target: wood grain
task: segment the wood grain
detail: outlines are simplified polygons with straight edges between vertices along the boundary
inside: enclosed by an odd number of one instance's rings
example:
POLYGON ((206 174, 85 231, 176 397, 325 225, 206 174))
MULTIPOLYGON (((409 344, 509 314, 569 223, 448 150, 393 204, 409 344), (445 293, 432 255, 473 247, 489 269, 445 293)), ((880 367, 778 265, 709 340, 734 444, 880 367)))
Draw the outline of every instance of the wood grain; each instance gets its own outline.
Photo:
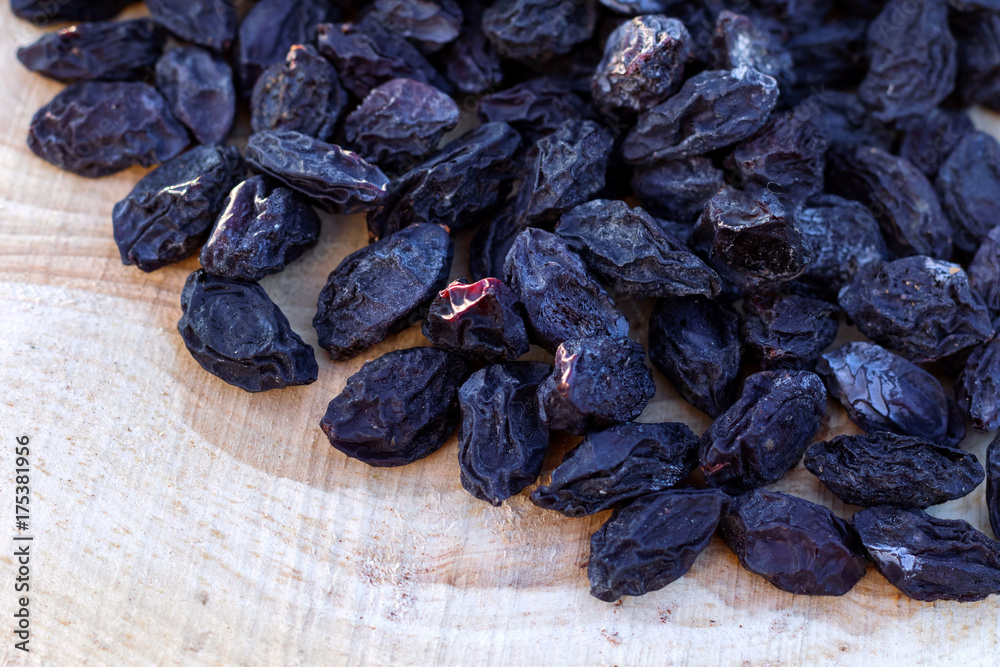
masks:
MULTIPOLYGON (((573 520, 534 508, 522 495, 498 509, 475 500, 460 488, 455 441, 427 459, 402 469, 373 469, 331 450, 317 426, 326 404, 364 360, 398 347, 425 344, 416 328, 394 337, 357 359, 337 365, 320 356, 320 380, 312 386, 250 396, 200 371, 176 334, 180 289, 195 260, 148 275, 121 265, 111 236, 110 210, 143 173, 136 169, 97 182, 73 177, 33 157, 24 145, 30 115, 61 87, 20 69, 13 48, 37 37, 37 30, 12 18, 4 2, 0 30, 0 94, 6 114, 0 132, 0 431, 9 459, 15 435, 30 435, 33 452, 32 654, 13 650, 3 621, 3 664, 99 665, 560 664, 633 665, 713 664, 790 665, 997 664, 1000 599, 970 604, 912 602, 871 571, 850 594, 833 600, 786 595, 745 570, 717 539, 687 577, 658 592, 610 606, 589 596, 585 569, 589 536, 607 515, 573 520)), ((307 341, 316 344, 311 318, 326 273, 366 240, 362 220, 356 218, 326 218, 322 245, 284 273, 264 280, 265 287, 307 341)), ((657 377, 659 392, 641 421, 681 419, 700 432, 708 423, 657 377)), ((850 514, 800 467, 777 486, 850 514)), ((988 531, 982 488, 967 498, 934 509, 935 515, 964 518, 988 531)), ((12 557, 2 555, 2 618, 13 612, 12 557)), ((851 429, 842 412, 832 408, 821 437, 851 429)), ((642 337, 642 304, 626 305, 642 337)), ((569 443, 561 442, 546 463, 551 468, 569 443)), ((986 437, 978 436, 971 448, 982 457, 986 437)))

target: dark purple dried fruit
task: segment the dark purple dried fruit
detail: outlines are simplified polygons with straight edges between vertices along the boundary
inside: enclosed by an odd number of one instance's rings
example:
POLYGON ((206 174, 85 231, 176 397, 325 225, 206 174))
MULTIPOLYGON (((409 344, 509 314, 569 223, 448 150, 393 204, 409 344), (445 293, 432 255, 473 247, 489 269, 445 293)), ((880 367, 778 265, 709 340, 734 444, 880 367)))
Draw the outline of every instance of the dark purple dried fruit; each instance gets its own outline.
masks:
POLYGON ((453 0, 374 0, 364 18, 364 24, 372 23, 379 24, 389 31, 407 39, 418 46, 426 53, 437 51, 457 38, 462 24, 462 8, 453 0))
POLYGON ((514 361, 528 352, 530 347, 522 314, 523 308, 510 288, 496 278, 486 278, 470 285, 463 280, 456 281, 440 292, 433 302, 422 328, 424 335, 433 345, 471 358, 488 362, 514 361))
POLYGON ((788 30, 795 34, 816 28, 830 12, 833 7, 833 0, 751 0, 750 5, 772 21, 781 26, 782 30, 788 30))
POLYGON ((956 399, 961 412, 970 419, 974 428, 981 431, 992 431, 1000 428, 1000 338, 993 338, 973 350, 955 384, 956 399))
POLYGON ((200 144, 222 144, 227 139, 234 123, 237 102, 232 69, 224 59, 207 50, 196 47, 177 47, 167 52, 156 64, 157 86, 166 98, 175 117, 188 127, 200 144))
POLYGON ((482 23, 483 30, 496 52, 503 57, 531 64, 539 64, 556 56, 570 53, 574 46, 589 39, 595 27, 596 15, 594 0, 497 0, 484 12, 482 23))
MULTIPOLYGON (((793 37, 783 45, 791 55, 794 65, 796 90, 810 93, 828 87, 855 87, 863 78, 867 70, 866 37, 868 21, 856 18, 844 18, 826 24, 793 37)), ((782 95, 792 92, 782 89, 782 95)))
POLYGON ((950 17, 950 28, 956 40, 958 65, 955 92, 966 106, 978 104, 994 110, 1000 109, 1000 14, 995 11, 970 11, 968 12, 953 12, 950 17))
POLYGON ((797 295, 767 294, 755 294, 745 299, 743 305, 746 316, 743 329, 747 345, 760 361, 761 369, 810 369, 823 350, 835 340, 839 327, 839 308, 824 301, 797 295))
POLYGON ((217 51, 226 51, 236 36, 236 15, 233 0, 144 0, 150 13, 155 20, 181 39, 211 48, 217 51))
POLYGON ((136 0, 60 0, 56 3, 49 0, 11 0, 11 9, 15 15, 38 26, 61 22, 99 21, 111 19, 127 6, 131 4, 136 0))
POLYGON ((284 315, 260 286, 254 283, 213 276, 199 269, 188 277, 181 298, 183 314, 177 326, 187 348, 196 361, 207 371, 228 383, 250 392, 258 392, 290 386, 309 384, 316 381, 319 372, 312 348, 295 333, 284 315))
POLYGON ((877 147, 888 151, 892 150, 896 142, 896 132, 892 125, 876 120, 856 93, 838 91, 824 90, 816 92, 802 103, 804 107, 815 111, 817 123, 822 127, 832 145, 844 144, 848 146, 857 144, 877 147))
POLYGON ((936 183, 942 206, 954 226, 954 245, 959 250, 970 254, 977 251, 982 241, 997 224, 997 212, 1000 208, 1000 145, 994 137, 982 132, 967 134, 955 147, 941 166, 936 183))
POLYGON ((1000 539, 1000 434, 989 445, 986 455, 987 460, 986 469, 987 479, 986 500, 991 526, 996 537, 1000 539))
POLYGON ((693 222, 704 210, 706 202, 724 187, 724 172, 713 165, 711 159, 700 157, 690 157, 653 165, 639 166, 634 170, 631 183, 635 195, 646 210, 655 215, 660 215, 682 222, 693 222))
POLYGON ((332 446, 348 456, 377 467, 390 467, 406 465, 429 455, 438 450, 454 432, 460 421, 458 390, 470 375, 471 369, 465 360, 448 352, 434 348, 412 348, 392 351, 372 361, 367 361, 356 374, 349 378, 342 393, 332 400, 320 426, 329 439, 332 446))
POLYGON ((505 277, 504 268, 504 262, 513 244, 515 239, 522 229, 514 220, 511 208, 507 207, 493 218, 479 227, 471 242, 469 263, 471 276, 477 281, 489 277, 501 278, 505 277))
POLYGON ((485 122, 504 122, 509 124, 521 134, 530 145, 542 136, 552 133, 567 120, 582 120, 585 115, 585 104, 568 84, 548 77, 530 79, 505 90, 492 93, 481 99, 478 108, 478 116, 485 122))
POLYGON ((470 17, 470 10, 466 6, 465 17, 466 23, 458 36, 444 51, 444 73, 457 92, 469 95, 480 95, 499 88, 504 78, 500 58, 494 51, 482 31, 480 16, 470 17))
POLYGON ((795 73, 792 55, 783 47, 779 38, 769 33, 763 24, 747 16, 725 9, 718 13, 715 25, 712 47, 712 70, 730 70, 742 67, 751 68, 762 74, 770 76, 777 80, 782 89, 792 86, 795 82, 795 73))
POLYGON ((313 44, 317 36, 317 28, 320 23, 336 20, 339 14, 327 0, 259 0, 240 23, 238 61, 240 80, 246 94, 250 92, 263 70, 271 66, 284 62, 290 48, 297 44, 313 44))
POLYGON ((1000 317, 1000 227, 995 227, 986 236, 968 267, 968 279, 971 290, 984 302, 992 318, 1000 317))
POLYGON ((901 131, 898 153, 931 179, 937 174, 941 165, 965 136, 975 131, 970 116, 963 111, 943 109, 938 108, 927 114, 897 123, 901 131))
POLYGON ((676 4, 676 0, 599 0, 600 4, 610 9, 625 15, 634 15, 662 13, 676 4))

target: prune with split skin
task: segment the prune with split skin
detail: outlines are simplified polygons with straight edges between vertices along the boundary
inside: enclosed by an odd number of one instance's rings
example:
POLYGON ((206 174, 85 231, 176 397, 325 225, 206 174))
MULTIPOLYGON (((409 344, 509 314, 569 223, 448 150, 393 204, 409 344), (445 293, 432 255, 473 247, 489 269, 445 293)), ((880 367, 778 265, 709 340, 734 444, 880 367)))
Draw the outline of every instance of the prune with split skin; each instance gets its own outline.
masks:
POLYGON ((425 162, 392 181, 384 201, 370 212, 367 219, 370 238, 378 240, 414 223, 430 223, 441 224, 453 232, 475 225, 498 209, 509 192, 509 185, 515 178, 518 166, 514 158, 520 145, 519 134, 505 123, 487 123, 451 142, 425 162))
POLYGON ((431 53, 439 50, 458 37, 463 18, 462 9, 455 0, 374 0, 363 19, 364 23, 373 22, 381 25, 389 31, 407 39, 426 53, 431 53))
POLYGON ((984 479, 985 473, 975 456, 955 447, 935 443, 920 437, 880 432, 868 435, 842 436, 814 445, 806 451, 804 466, 839 498, 847 503, 864 507, 890 506, 918 508, 922 509, 969 495, 984 479))
POLYGON ((62 0, 54 3, 49 0, 11 0, 11 8, 14 15, 32 23, 37 26, 42 26, 62 22, 79 22, 108 20, 114 17, 136 0, 62 0))
POLYGON ((899 156, 910 162, 929 178, 933 178, 938 172, 941 165, 966 135, 975 132, 970 116, 963 111, 938 108, 925 115, 896 123, 900 130, 899 156))
POLYGON ((517 236, 524 229, 515 223, 511 207, 508 206, 477 229, 470 246, 470 257, 469 261, 471 274, 476 281, 488 277, 501 278, 505 275, 503 269, 505 260, 517 236))
POLYGON ((540 418, 551 430, 559 430, 578 435, 635 419, 639 416, 656 392, 651 372, 645 364, 645 353, 640 344, 625 337, 597 336, 567 340, 555 351, 555 368, 551 376, 539 385, 537 392, 540 418))
POLYGON ((667 491, 646 495, 615 511, 612 517, 591 537, 591 553, 588 565, 588 576, 591 586, 591 595, 605 602, 613 602, 625 595, 636 596, 660 589, 687 573, 700 553, 707 547, 729 502, 728 496, 718 491, 688 489, 667 491))
POLYGON ((205 370, 230 384, 250 392, 258 392, 290 386, 309 384, 316 381, 319 372, 312 348, 294 332, 285 316, 260 286, 254 283, 210 275, 201 269, 189 275, 181 296, 182 316, 177 326, 189 352, 205 370))
POLYGON ((724 540, 745 569, 761 576, 777 588, 794 594, 839 596, 848 592, 864 576, 867 566, 860 542, 846 522, 821 505, 784 493, 756 489, 731 501, 729 511, 720 519, 719 530, 724 540))
POLYGON ((1000 315, 1000 227, 994 227, 983 240, 979 248, 968 266, 968 280, 971 289, 984 303, 988 309, 991 317, 995 319, 1000 315))
POLYGON ((333 447, 350 457, 375 467, 395 467, 412 463, 437 451, 455 431, 460 421, 458 391, 473 370, 464 359, 440 349, 423 347, 392 351, 374 360, 366 362, 357 373, 349 378, 343 391, 331 401, 320 425, 333 447))
POLYGON ((760 361, 762 369, 810 369, 823 350, 834 342, 839 328, 839 308, 822 300, 791 294, 750 294, 744 301, 745 314, 744 333, 747 346, 760 361))
POLYGON ((225 51, 235 39, 237 24, 235 8, 232 0, 144 0, 152 18, 183 40, 211 48, 216 51, 225 51))
POLYGON ((996 537, 1000 539, 1000 434, 989 445, 986 455, 987 462, 986 467, 987 478, 986 499, 991 526, 996 537))
POLYGON ((979 298, 971 291, 966 274, 959 265, 925 257, 918 256, 866 265, 859 270, 853 282, 840 291, 839 303, 861 332, 873 341, 899 353, 917 363, 940 360, 957 355, 987 340, 993 332, 987 309, 979 298))
POLYGON ((953 224, 954 232, 954 247, 965 253, 972 254, 978 250, 984 238, 997 224, 996 214, 1000 207, 1000 145, 994 137, 982 132, 975 132, 967 135, 956 145, 941 166, 936 183, 942 207, 953 224))
POLYGON ((497 0, 483 13, 482 28, 494 49, 501 57, 536 65, 571 52, 575 46, 590 39, 596 24, 595 0, 497 0))
POLYGON ((774 483, 798 463, 819 428, 825 409, 826 391, 819 376, 808 371, 763 371, 747 377, 740 399, 717 418, 703 435, 700 452, 701 467, 708 484, 730 493, 737 493, 774 483))
POLYGON ((741 67, 747 67, 776 79, 782 89, 792 86, 795 82, 795 72, 792 56, 782 45, 778 37, 771 34, 753 18, 725 9, 718 13, 715 25, 712 47, 712 70, 729 70, 741 67))
MULTIPOLYGON (((830 22, 793 37, 783 45, 791 55, 794 65, 796 91, 810 92, 828 87, 854 87, 863 79, 867 68, 867 20, 849 17, 830 22)), ((783 95, 794 91, 781 90, 783 95)))
POLYGON ((533 362, 510 362, 489 366, 473 374, 461 387, 458 394, 461 412, 459 431, 459 459, 462 486, 475 497, 497 506, 533 483, 538 478, 549 443, 549 432, 540 419, 535 398, 536 388, 552 370, 548 364, 533 362))
POLYGON ((339 13, 327 0, 260 0, 250 10, 239 26, 238 67, 240 81, 246 93, 250 92, 259 76, 266 68, 284 62, 290 48, 295 45, 313 44, 316 40, 318 24, 338 19, 339 13))
POLYGON ((952 12, 950 19, 950 28, 956 40, 958 65, 955 92, 957 97, 966 105, 981 105, 995 111, 1000 110, 1000 14, 995 11, 952 12))
POLYGON ((114 174, 136 164, 146 167, 169 160, 182 152, 190 142, 187 131, 172 115, 164 98, 151 85, 135 82, 110 82, 95 81, 71 84, 35 114, 29 128, 28 147, 39 157, 62 169, 84 177, 97 178, 114 174))
POLYGON ((293 131, 266 131, 252 134, 246 148, 246 160, 258 171, 266 173, 291 188, 305 195, 330 214, 347 214, 363 211, 377 206, 386 195, 389 180, 379 168, 366 162, 358 155, 304 134, 293 131))
POLYGON ((940 382, 932 375, 904 358, 870 342, 851 342, 826 353, 816 365, 816 370, 824 379, 830 394, 841 403, 854 423, 867 432, 887 431, 903 435, 919 436, 938 443, 949 444, 949 412, 947 396, 940 382))
POLYGON ((69 82, 84 80, 123 80, 140 79, 151 70, 160 56, 167 37, 166 31, 149 19, 142 18, 129 21, 84 23, 47 34, 31 44, 17 49, 17 59, 28 69, 58 81, 69 82))
POLYGON ((255 176, 237 185, 231 192, 224 209, 200 254, 201 265, 211 274, 252 281, 256 281, 270 274, 278 273, 318 241, 321 223, 315 211, 300 195, 286 188, 272 186, 263 176, 255 176))
POLYGON ((569 517, 580 517, 610 509, 643 496, 673 488, 697 466, 698 439, 684 423, 624 423, 589 435, 576 447, 567 454, 564 460, 553 472, 548 485, 538 487, 531 495, 532 502, 539 507, 560 512, 569 517))
POLYGON ((851 518, 851 525, 859 536, 869 557, 883 576, 894 586, 910 598, 923 601, 952 600, 965 602, 976 601, 1000 592, 1000 543, 978 531, 965 521, 935 518, 918 509, 878 507, 860 511, 851 518))
POLYGON ((714 418, 728 408, 735 399, 742 359, 742 342, 739 316, 729 307, 719 302, 700 297, 682 299, 665 299, 658 302, 650 317, 648 346, 650 359, 690 404, 714 418))
POLYGON ((432 300, 446 285, 453 255, 453 245, 447 231, 436 225, 419 223, 348 255, 330 275, 320 295, 314 325, 318 333, 320 346, 327 350, 334 361, 349 359, 420 320, 432 300))
POLYGON ((507 122, 524 137, 527 143, 532 144, 544 135, 554 132, 567 120, 582 120, 587 112, 583 101, 567 83, 548 77, 531 78, 507 89, 484 96, 479 103, 477 113, 483 122, 507 122))
POLYGON ((393 79, 374 88, 357 108, 346 117, 344 129, 346 143, 366 159, 387 171, 405 171, 418 165, 435 150, 444 134, 458 124, 460 116, 458 107, 450 97, 431 86, 410 79, 393 79))
POLYGON ((195 254, 210 233, 213 225, 224 207, 229 193, 244 177, 247 168, 236 147, 199 146, 164 164, 141 179, 126 198, 115 204, 112 215, 115 242, 118 246, 123 264, 136 266, 143 271, 151 272, 195 254))
POLYGON ((225 142, 233 126, 236 113, 237 99, 232 70, 227 62, 219 56, 199 47, 176 47, 167 52, 156 64, 157 86, 168 101, 171 109, 176 118, 189 128, 200 144, 220 144, 225 142))
POLYGON ((994 337, 982 345, 974 349, 967 359, 965 366, 955 383, 956 399, 961 412, 971 420, 973 428, 982 431, 992 431, 1000 428, 1000 339, 994 337))
POLYGON ((553 354, 561 343, 570 339, 603 335, 623 337, 628 335, 629 324, 605 290, 588 272, 582 258, 560 237, 540 229, 532 228, 523 231, 515 239, 504 265, 506 281, 525 307, 531 339, 553 354))
POLYGON ((564 214, 556 228, 556 234, 566 240, 575 251, 579 252, 590 269, 606 284, 618 291, 639 296, 655 297, 700 295, 712 298, 720 292, 719 276, 681 242, 665 233, 647 212, 616 200, 595 200, 574 208, 564 214))
POLYGON ((439 293, 432 303, 427 317, 422 327, 424 335, 433 345, 474 359, 488 362, 515 361, 529 351, 530 346, 522 314, 523 308, 510 288, 496 278, 486 278, 470 285, 463 280, 456 281, 439 293))
POLYGON ((714 166, 710 158, 690 157, 651 165, 640 165, 634 169, 631 182, 634 193, 644 208, 654 215, 660 215, 682 222, 694 221, 704 210, 706 202, 725 186, 724 172, 714 166))

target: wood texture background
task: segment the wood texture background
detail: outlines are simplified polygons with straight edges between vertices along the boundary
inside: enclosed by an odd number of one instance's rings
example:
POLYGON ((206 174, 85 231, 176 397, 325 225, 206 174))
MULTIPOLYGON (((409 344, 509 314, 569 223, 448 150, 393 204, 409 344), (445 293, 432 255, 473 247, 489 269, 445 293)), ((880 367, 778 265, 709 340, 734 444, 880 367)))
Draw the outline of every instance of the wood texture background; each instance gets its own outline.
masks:
MULTIPOLYGON (((176 331, 180 289, 195 260, 148 275, 121 265, 111 235, 110 210, 144 173, 137 169, 95 182, 63 173, 31 155, 24 143, 29 118, 62 87, 21 69, 13 49, 36 38, 39 31, 13 18, 5 1, 0 12, 0 256, 0 427, 4 508, 11 509, 14 437, 27 434, 32 442, 32 654, 12 650, 12 549, 0 549, 0 627, 2 664, 98 665, 559 664, 636 665, 711 664, 782 665, 997 664, 1000 597, 973 604, 914 602, 899 594, 872 569, 852 592, 840 598, 795 597, 744 571, 717 537, 685 578, 655 593, 609 606, 589 596, 585 567, 591 534, 608 515, 572 520, 533 507, 523 494, 496 510, 461 490, 454 440, 425 460, 401 469, 372 469, 332 450, 317 426, 328 402, 365 360, 397 347, 425 344, 415 327, 350 362, 337 365, 320 355, 320 380, 311 386, 251 396, 204 373, 188 355, 176 331)), ((308 342, 316 344, 311 318, 326 274, 366 239, 358 218, 327 218, 321 247, 263 285, 308 342)), ((699 434, 708 424, 656 376, 660 390, 640 421, 684 420, 699 434)), ((777 486, 850 515, 847 509, 800 467, 777 486)), ((981 488, 967 498, 933 509, 935 515, 964 518, 989 531, 981 488)), ((832 409, 820 438, 851 429, 842 411, 832 409)), ((979 436, 971 447, 981 456, 986 438, 979 436)), ((548 470, 558 461, 565 443, 547 461, 548 470)), ((458 258, 454 274, 464 274, 464 259, 458 258)))

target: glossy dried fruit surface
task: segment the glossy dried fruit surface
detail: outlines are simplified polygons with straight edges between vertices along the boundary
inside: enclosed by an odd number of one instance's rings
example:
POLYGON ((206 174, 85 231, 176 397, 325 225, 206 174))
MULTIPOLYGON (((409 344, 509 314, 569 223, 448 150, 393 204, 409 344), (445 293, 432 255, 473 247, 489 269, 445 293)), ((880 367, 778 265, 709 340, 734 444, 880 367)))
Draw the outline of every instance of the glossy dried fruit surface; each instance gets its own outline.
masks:
POLYGON ((522 134, 527 143, 533 143, 540 137, 553 132, 565 121, 584 119, 586 105, 567 83, 548 77, 539 77, 530 79, 504 90, 486 95, 480 100, 477 113, 483 122, 503 122, 509 124, 522 134))
POLYGON ((135 0, 64 0, 54 3, 49 0, 11 0, 11 11, 18 17, 39 26, 62 22, 91 21, 99 21, 111 19, 135 0))
POLYGON ((95 178, 111 175, 134 165, 149 166, 166 161, 180 154, 189 144, 188 132, 172 115, 164 98, 148 84, 129 82, 94 82, 72 83, 34 115, 29 131, 28 146, 36 155, 58 167, 84 177, 95 178))
POLYGON ((789 87, 795 82, 795 74, 792 56, 782 45, 779 37, 768 32, 764 22, 729 10, 724 8, 718 15, 715 25, 713 40, 711 47, 712 61, 712 70, 729 70, 741 67, 747 67, 776 79, 782 89, 789 87))
POLYGON ((596 23, 595 0, 497 0, 483 13, 482 28, 496 52, 503 57, 531 64, 538 64, 560 55, 570 53, 574 46, 590 38, 596 23))
POLYGON ((239 48, 237 56, 240 81, 247 95, 251 91, 257 79, 266 68, 284 62, 290 48, 297 44, 312 44, 316 41, 318 24, 337 19, 339 13, 328 0, 260 0, 250 10, 239 25, 239 48))
POLYGON ((690 157, 653 165, 637 166, 633 171, 631 182, 633 192, 645 209, 654 215, 659 215, 683 223, 694 222, 704 210, 706 202, 725 186, 724 172, 714 166, 710 158, 690 157))
POLYGON ((557 511, 569 517, 579 517, 610 509, 643 496, 672 488, 687 476, 697 465, 698 439, 684 423, 625 423, 589 435, 576 447, 567 454, 564 460, 552 473, 551 481, 532 492, 531 501, 541 508, 557 511))
POLYGON ((462 357, 434 348, 412 348, 392 351, 372 361, 367 361, 356 374, 349 378, 342 393, 332 400, 320 425, 333 447, 350 457, 376 467, 392 467, 405 465, 425 457, 438 450, 454 432, 460 421, 458 391, 472 371, 462 357))
POLYGON ((912 599, 926 601, 940 600, 975 601, 1000 592, 1000 543, 978 531, 965 521, 934 518, 919 509, 879 507, 860 511, 853 516, 851 524, 880 573, 893 585, 912 599))
POLYGON ((327 350, 335 361, 350 359, 373 345, 419 321, 425 314, 425 309, 446 284, 453 255, 453 245, 447 232, 437 225, 422 224, 411 226, 400 232, 351 254, 331 273, 320 295, 314 325, 317 330, 320 346, 327 350))
POLYGON ((982 300, 987 307, 992 318, 1000 317, 1000 228, 995 227, 985 238, 968 266, 968 279, 971 290, 982 300))
POLYGON ((136 266, 147 273, 195 254, 206 239, 224 206, 229 191, 244 178, 246 167, 236 147, 199 146, 166 163, 140 180, 127 197, 115 205, 112 215, 115 242, 118 246, 123 264, 136 266))
POLYGON ((938 108, 923 116, 898 123, 901 131, 898 153, 931 179, 937 174, 941 165, 948 157, 954 149, 967 135, 976 132, 968 114, 962 111, 938 108))
POLYGON ((505 79, 500 58, 493 50, 481 29, 481 21, 479 17, 470 20, 468 6, 466 12, 466 23, 459 35, 447 48, 444 53, 444 74, 458 93, 469 95, 481 95, 499 88, 505 79))
POLYGON ((176 47, 167 52, 156 64, 157 86, 169 103, 171 110, 178 120, 188 127, 200 144, 220 144, 225 142, 233 126, 237 102, 232 69, 223 58, 207 50, 196 47, 176 47))
POLYGON ((975 456, 955 447, 934 443, 924 438, 881 432, 856 436, 839 436, 827 442, 818 443, 807 450, 804 462, 806 468, 820 479, 835 495, 846 503, 866 507, 887 506, 924 508, 968 495, 984 480, 984 471, 975 456))
POLYGON ((230 384, 250 392, 258 392, 289 386, 309 384, 317 380, 318 368, 312 349, 294 332, 285 316, 260 286, 254 283, 213 276, 199 269, 188 277, 181 298, 182 316, 177 326, 189 352, 205 370, 230 384))
POLYGON ((826 347, 833 343, 839 328, 839 308, 822 300, 797 295, 769 294, 749 295, 743 305, 745 314, 744 333, 747 345, 760 361, 762 369, 810 369, 826 347))
POLYGON ((489 277, 501 278, 505 277, 504 268, 504 263, 517 235, 523 230, 515 221, 510 207, 507 207, 488 221, 482 224, 476 232, 470 245, 470 271, 473 278, 479 280, 489 277))
POLYGON ((986 456, 987 460, 986 467, 987 480, 986 495, 986 501, 992 529, 996 538, 1000 539, 1000 435, 989 444, 986 456))
POLYGON ((530 346, 522 314, 523 307, 509 287, 496 278, 486 278, 470 285, 461 279, 453 283, 439 293, 432 303, 422 329, 425 336, 433 345, 471 358, 490 362, 515 361, 529 351, 530 346))
POLYGON ((459 460, 462 486, 474 496, 496 506, 533 483, 539 475, 549 443, 549 432, 539 418, 535 394, 538 384, 551 372, 551 366, 537 362, 509 362, 490 366, 473 374, 461 387, 458 393, 462 417, 459 429, 459 460))
POLYGON ((236 15, 233 0, 145 0, 146 5, 155 20, 183 40, 206 46, 217 51, 225 51, 236 38, 236 15))
POLYGON ((686 574, 699 554, 707 547, 729 500, 725 494, 712 490, 672 490, 644 496, 617 511, 591 538, 591 553, 588 565, 588 576, 591 586, 591 595, 607 602, 613 602, 625 595, 636 596, 660 589, 686 574))
POLYGON ((953 224, 955 248, 966 253, 976 253, 985 237, 997 224, 996 212, 1000 209, 1000 145, 994 137, 982 132, 975 132, 967 135, 958 143, 941 166, 936 183, 942 207, 953 224))
POLYGON ((463 13, 458 3, 451 0, 374 0, 364 18, 364 22, 373 22, 381 25, 387 30, 412 42, 428 53, 437 51, 457 38, 462 25, 463 13))
POLYGON ((995 337, 973 350, 955 384, 956 400, 963 414, 970 419, 974 428, 981 431, 992 431, 1000 428, 1000 339, 995 337))
POLYGON ((728 513, 724 514, 719 525, 722 537, 746 569, 763 577, 777 588, 794 594, 811 595, 844 595, 866 574, 867 562, 861 552, 860 542, 845 522, 825 507, 788 494, 757 489, 732 500, 728 513))

